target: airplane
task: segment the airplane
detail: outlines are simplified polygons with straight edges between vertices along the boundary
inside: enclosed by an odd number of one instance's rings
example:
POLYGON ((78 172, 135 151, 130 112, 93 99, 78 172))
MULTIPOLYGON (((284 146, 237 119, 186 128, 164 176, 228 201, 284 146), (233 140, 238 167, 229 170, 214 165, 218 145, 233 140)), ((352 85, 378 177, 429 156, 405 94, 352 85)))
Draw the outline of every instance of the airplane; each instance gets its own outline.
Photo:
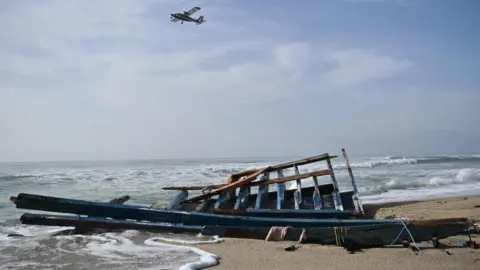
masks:
POLYGON ((194 22, 198 25, 203 23, 206 22, 206 21, 203 16, 201 16, 197 19, 195 19, 191 17, 190 16, 201 9, 200 7, 194 7, 188 11, 184 11, 183 13, 175 13, 171 14, 171 21, 177 23, 175 22, 181 21, 181 24, 185 23, 183 22, 185 21, 190 22, 194 22))

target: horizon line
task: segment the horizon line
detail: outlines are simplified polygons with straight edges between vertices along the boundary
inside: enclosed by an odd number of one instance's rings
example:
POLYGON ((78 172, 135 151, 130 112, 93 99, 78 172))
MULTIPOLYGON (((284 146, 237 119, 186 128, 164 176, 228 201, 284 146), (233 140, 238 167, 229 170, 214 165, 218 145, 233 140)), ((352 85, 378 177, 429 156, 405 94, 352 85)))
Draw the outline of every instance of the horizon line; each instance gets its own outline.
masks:
MULTIPOLYGON (((183 157, 161 158, 139 158, 141 157, 126 158, 90 159, 84 159, 44 160, 25 160, 21 161, 17 160, 0 160, 0 164, 19 163, 51 163, 64 162, 68 163, 73 162, 109 162, 142 161, 170 161, 193 160, 207 160, 250 159, 289 159, 306 158, 319 154, 312 154, 308 155, 302 155, 280 156, 253 156, 209 157, 183 157)), ((469 153, 459 154, 435 154, 431 153, 429 154, 425 153, 425 154, 410 155, 390 154, 372 154, 368 155, 358 154, 349 154, 349 158, 357 158, 361 157, 365 158, 380 157, 387 157, 389 156, 407 158, 432 157, 451 156, 458 156, 462 157, 473 156, 480 156, 480 154, 469 153)), ((335 154, 340 158, 342 154, 335 154)), ((329 152, 324 152, 323 154, 329 152)))

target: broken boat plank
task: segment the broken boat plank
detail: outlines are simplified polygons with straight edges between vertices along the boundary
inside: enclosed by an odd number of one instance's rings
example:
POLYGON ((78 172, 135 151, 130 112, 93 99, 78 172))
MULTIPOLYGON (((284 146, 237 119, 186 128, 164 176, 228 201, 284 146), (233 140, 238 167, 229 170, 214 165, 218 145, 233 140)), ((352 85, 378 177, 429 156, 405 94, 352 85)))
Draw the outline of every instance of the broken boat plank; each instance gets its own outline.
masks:
POLYGON ((211 191, 211 192, 195 197, 189 199, 182 202, 185 203, 199 201, 219 194, 223 192, 226 192, 234 190, 239 187, 243 185, 247 184, 255 180, 258 176, 266 171, 269 167, 268 167, 261 169, 239 181, 232 183, 211 191))
MULTIPOLYGON (((272 165, 266 172, 272 172, 285 169, 292 168, 295 166, 299 166, 330 159, 336 158, 339 156, 334 155, 330 155, 327 153, 319 155, 310 157, 298 160, 291 161, 276 165, 272 165)), ((239 178, 250 174, 258 170, 256 169, 249 169, 251 170, 247 170, 232 174, 231 177, 234 178, 239 178)))
MULTIPOLYGON (((273 184, 278 183, 276 184, 303 179, 315 176, 316 177, 330 175, 333 171, 328 169, 329 170, 322 170, 311 172, 283 177, 268 180, 264 180, 247 183, 242 186, 249 187, 263 185, 273 184)), ((168 190, 203 190, 208 188, 217 189, 228 185, 230 184, 220 184, 218 185, 196 186, 176 186, 164 187, 161 189, 168 190)))
POLYGON ((352 211, 341 211, 333 209, 325 209, 313 210, 307 209, 283 209, 279 210, 273 209, 240 209, 236 210, 222 209, 212 209, 212 213, 225 215, 238 216, 264 217, 297 218, 333 218, 348 219, 353 217, 360 216, 358 214, 352 211))
POLYGON ((85 217, 75 216, 43 214, 25 213, 20 218, 22 224, 50 226, 65 226, 69 227, 72 226, 84 229, 96 229, 119 230, 137 230, 155 232, 161 232, 184 233, 188 232, 195 233, 199 233, 201 230, 201 226, 173 225, 166 224, 162 222, 158 223, 154 222, 143 222, 128 220, 119 220, 96 217, 85 217))

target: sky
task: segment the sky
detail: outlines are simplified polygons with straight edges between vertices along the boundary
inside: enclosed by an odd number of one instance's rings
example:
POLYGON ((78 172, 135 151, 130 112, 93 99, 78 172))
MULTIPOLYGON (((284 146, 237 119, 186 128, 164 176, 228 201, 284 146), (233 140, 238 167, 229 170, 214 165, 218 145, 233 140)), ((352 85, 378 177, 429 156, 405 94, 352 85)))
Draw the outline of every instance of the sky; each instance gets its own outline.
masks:
POLYGON ((480 90, 480 17, 480 2, 475 0, 261 0, 168 0, 14 0, 0 0, 0 161, 95 160, 153 158, 239 157, 312 155, 326 152, 339 153, 343 146, 352 155, 480 154, 480 90), (192 17, 205 16, 206 24, 170 23, 170 13, 185 11, 195 6, 203 8, 192 17))

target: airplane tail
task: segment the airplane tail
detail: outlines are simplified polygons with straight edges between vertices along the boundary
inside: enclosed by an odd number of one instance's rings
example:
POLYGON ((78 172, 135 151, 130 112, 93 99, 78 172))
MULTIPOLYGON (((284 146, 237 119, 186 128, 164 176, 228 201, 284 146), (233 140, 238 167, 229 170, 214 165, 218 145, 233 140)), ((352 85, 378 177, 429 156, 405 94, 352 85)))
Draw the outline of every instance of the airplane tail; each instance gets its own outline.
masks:
POLYGON ((195 24, 199 25, 207 21, 205 19, 204 21, 204 16, 200 16, 197 20, 197 23, 195 24))

